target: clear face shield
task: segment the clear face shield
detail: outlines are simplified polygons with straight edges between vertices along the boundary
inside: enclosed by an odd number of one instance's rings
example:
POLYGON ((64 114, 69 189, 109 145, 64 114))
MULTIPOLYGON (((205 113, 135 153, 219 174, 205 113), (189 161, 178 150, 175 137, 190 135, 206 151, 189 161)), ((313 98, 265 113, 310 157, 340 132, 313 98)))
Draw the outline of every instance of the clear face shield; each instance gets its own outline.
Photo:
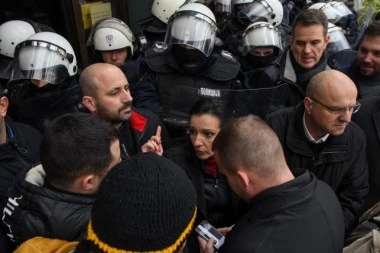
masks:
POLYGON ((244 32, 241 47, 241 55, 246 56, 252 49, 257 48, 273 47, 278 49, 277 55, 282 52, 282 48, 281 35, 278 29, 267 23, 262 23, 260 24, 252 25, 244 32))
POLYGON ((174 14, 169 22, 165 39, 165 45, 186 45, 199 50, 207 57, 211 54, 215 44, 216 32, 217 28, 215 22, 206 16, 196 12, 190 11, 186 12, 181 12, 174 14))
POLYGON ((331 2, 333 3, 329 3, 340 13, 341 13, 342 16, 347 16, 353 14, 349 8, 342 2, 331 2))
POLYGON ((344 14, 339 12, 336 8, 329 3, 327 3, 322 7, 319 9, 321 10, 325 13, 327 17, 329 22, 334 23, 334 24, 341 20, 343 17, 348 16, 344 14))
POLYGON ((328 29, 328 34, 330 35, 330 39, 328 44, 326 48, 327 51, 330 55, 337 52, 348 49, 351 49, 351 47, 346 38, 341 28, 337 26, 333 26, 328 29))
POLYGON ((262 21, 269 22, 268 17, 270 17, 274 12, 272 8, 264 1, 260 0, 256 0, 248 6, 242 10, 238 12, 237 17, 238 15, 238 19, 242 24, 247 25, 258 21, 262 21))
POLYGON ((73 60, 73 55, 68 53, 62 48, 53 44, 41 41, 25 41, 18 45, 19 50, 16 49, 17 53, 14 64, 14 71, 11 78, 12 80, 25 79, 38 80, 53 84, 58 84, 63 82, 68 75, 68 69, 70 64, 73 60))
POLYGON ((214 12, 216 15, 229 14, 231 13, 231 8, 232 10, 231 4, 231 0, 215 0, 214 2, 215 8, 214 12))

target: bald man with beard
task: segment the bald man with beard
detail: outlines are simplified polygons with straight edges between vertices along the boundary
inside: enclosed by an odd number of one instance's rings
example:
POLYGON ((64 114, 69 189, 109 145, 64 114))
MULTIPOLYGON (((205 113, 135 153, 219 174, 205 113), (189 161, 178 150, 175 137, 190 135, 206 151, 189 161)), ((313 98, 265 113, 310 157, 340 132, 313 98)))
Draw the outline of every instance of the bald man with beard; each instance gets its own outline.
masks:
POLYGON ((82 72, 79 82, 83 96, 82 101, 89 112, 113 124, 119 130, 120 136, 120 143, 121 157, 123 158, 147 151, 153 151, 162 155, 162 148, 166 149, 170 143, 169 136, 163 123, 156 114, 146 109, 138 108, 132 108, 132 97, 130 92, 128 80, 122 71, 115 65, 104 63, 97 63, 89 66, 82 72), (146 143, 149 147, 144 146, 146 143))
POLYGON ((320 179, 328 184, 335 192, 340 202, 344 215, 346 236, 355 227, 362 212, 364 199, 369 190, 368 179, 368 173, 366 155, 366 137, 361 128, 351 121, 352 114, 359 110, 360 104, 356 101, 357 93, 356 87, 352 80, 344 74, 335 70, 326 70, 315 75, 308 85, 303 103, 268 115, 266 119, 269 124, 277 134, 283 147, 288 165, 295 176, 301 175, 306 168, 320 179))

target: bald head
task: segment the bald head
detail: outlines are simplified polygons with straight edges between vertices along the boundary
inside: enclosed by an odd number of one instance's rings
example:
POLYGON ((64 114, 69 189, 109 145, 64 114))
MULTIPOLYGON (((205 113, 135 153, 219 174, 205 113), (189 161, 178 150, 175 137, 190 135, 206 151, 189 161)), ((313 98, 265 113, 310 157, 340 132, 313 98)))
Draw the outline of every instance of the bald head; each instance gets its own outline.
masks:
POLYGON ((309 97, 318 99, 324 97, 329 96, 333 99, 336 99, 341 96, 352 96, 354 93, 356 98, 357 94, 357 89, 353 81, 346 75, 339 71, 335 70, 325 70, 315 75, 310 81, 306 90, 306 96, 309 97))
POLYGON ((79 83, 83 96, 87 96, 96 97, 97 91, 99 86, 109 81, 111 76, 115 77, 116 76, 126 80, 124 73, 116 66, 111 64, 103 63, 96 63, 91 65, 84 69, 84 70, 80 76, 79 83))
POLYGON ((336 136, 343 134, 346 126, 350 123, 353 111, 356 111, 357 105, 356 101, 357 95, 357 88, 351 79, 341 72, 334 70, 326 70, 315 75, 311 80, 306 91, 306 96, 304 100, 305 114, 305 120, 306 126, 311 136, 316 140, 318 140, 328 134, 336 136))

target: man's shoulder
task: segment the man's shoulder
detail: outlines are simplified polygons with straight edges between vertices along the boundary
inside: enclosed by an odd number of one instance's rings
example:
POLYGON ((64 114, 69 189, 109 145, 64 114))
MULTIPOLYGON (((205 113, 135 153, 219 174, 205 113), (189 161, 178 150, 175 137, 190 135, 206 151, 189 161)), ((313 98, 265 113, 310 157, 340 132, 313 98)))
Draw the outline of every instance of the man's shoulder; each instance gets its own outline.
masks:
POLYGON ((292 107, 286 107, 271 113, 266 116, 265 121, 273 128, 281 127, 279 128, 281 128, 288 125, 288 122, 295 116, 298 109, 298 107, 294 106, 290 106, 292 107))
POLYGON ((78 244, 78 242, 70 242, 62 240, 40 237, 35 237, 31 239, 30 239, 25 242, 13 252, 18 253, 27 253, 32 252, 37 253, 41 252, 46 253, 52 252, 51 253, 55 252, 68 253, 74 252, 75 249, 78 244))

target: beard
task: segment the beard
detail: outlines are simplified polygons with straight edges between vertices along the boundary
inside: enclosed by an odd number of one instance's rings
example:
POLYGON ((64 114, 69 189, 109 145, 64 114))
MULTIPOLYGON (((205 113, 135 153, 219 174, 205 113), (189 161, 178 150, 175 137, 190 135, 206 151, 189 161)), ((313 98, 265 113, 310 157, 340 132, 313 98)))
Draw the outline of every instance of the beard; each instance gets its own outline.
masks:
POLYGON ((131 108, 132 104, 133 103, 130 102, 126 103, 116 111, 112 111, 108 109, 110 108, 105 107, 100 104, 97 105, 97 112, 98 117, 102 118, 102 119, 106 120, 112 124, 119 124, 130 119, 131 115, 131 113, 126 114, 122 114, 122 111, 129 107, 131 108))

